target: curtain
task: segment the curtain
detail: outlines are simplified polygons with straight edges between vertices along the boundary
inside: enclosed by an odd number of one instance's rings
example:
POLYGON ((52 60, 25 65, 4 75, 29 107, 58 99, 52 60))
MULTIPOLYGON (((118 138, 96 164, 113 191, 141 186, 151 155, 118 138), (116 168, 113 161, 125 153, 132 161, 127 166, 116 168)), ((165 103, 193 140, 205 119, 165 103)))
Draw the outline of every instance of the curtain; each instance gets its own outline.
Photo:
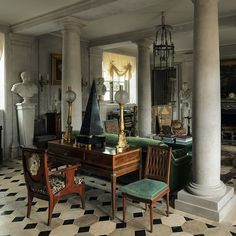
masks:
POLYGON ((134 57, 117 54, 113 53, 105 52, 103 54, 103 61, 105 70, 109 71, 110 79, 113 80, 115 74, 121 77, 121 76, 125 76, 126 78, 130 80, 132 77, 133 72, 135 71, 136 65, 136 58, 134 57))

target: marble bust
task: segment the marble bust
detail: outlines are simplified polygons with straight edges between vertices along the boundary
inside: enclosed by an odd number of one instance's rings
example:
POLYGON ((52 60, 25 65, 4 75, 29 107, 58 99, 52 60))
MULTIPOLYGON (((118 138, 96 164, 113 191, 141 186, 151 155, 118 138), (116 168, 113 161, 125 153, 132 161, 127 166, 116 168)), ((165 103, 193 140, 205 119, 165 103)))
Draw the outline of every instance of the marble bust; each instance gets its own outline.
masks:
POLYGON ((21 103, 29 103, 29 99, 34 96, 34 95, 38 93, 38 89, 36 85, 31 80, 32 76, 31 72, 29 72, 25 71, 20 74, 22 81, 21 83, 17 83, 13 85, 11 91, 17 94, 23 98, 23 102, 21 103))
POLYGON ((97 92, 98 100, 102 101, 104 100, 104 96, 106 92, 106 86, 104 84, 104 79, 103 77, 99 77, 97 80, 96 86, 97 92))

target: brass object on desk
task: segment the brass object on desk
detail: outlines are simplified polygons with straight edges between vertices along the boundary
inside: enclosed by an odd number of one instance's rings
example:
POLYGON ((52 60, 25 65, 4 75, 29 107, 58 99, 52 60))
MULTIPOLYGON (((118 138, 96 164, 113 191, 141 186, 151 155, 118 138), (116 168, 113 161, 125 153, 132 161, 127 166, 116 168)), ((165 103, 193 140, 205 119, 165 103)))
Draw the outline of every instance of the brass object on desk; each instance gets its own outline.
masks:
POLYGON ((72 92, 70 85, 68 88, 68 89, 65 94, 65 99, 68 104, 68 112, 67 121, 67 125, 65 133, 63 137, 64 141, 68 143, 71 143, 74 139, 72 132, 72 125, 71 127, 72 119, 72 104, 73 102, 76 98, 76 94, 73 90, 72 92))
POLYGON ((122 86, 120 86, 120 90, 116 92, 115 97, 116 102, 119 104, 120 108, 120 112, 119 129, 119 137, 118 144, 116 147, 118 153, 122 153, 123 152, 129 148, 129 145, 127 144, 124 127, 124 103, 125 105, 128 101, 128 93, 125 91, 124 91, 122 86))

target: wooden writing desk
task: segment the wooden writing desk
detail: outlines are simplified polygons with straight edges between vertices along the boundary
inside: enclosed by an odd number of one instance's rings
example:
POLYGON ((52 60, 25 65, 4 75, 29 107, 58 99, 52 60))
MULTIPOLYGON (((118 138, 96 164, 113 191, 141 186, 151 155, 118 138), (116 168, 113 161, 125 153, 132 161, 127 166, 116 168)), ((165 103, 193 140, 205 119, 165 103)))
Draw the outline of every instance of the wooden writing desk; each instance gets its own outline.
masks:
POLYGON ((48 142, 48 151, 50 158, 55 158, 56 160, 65 164, 72 164, 80 162, 82 164, 81 168, 85 170, 91 170, 100 175, 108 177, 111 179, 112 210, 112 218, 114 219, 116 208, 116 178, 131 172, 139 170, 139 174, 141 178, 141 148, 132 148, 122 153, 117 154, 115 147, 96 148, 91 150, 87 150, 83 148, 75 147, 70 144, 63 143, 59 140, 48 142))

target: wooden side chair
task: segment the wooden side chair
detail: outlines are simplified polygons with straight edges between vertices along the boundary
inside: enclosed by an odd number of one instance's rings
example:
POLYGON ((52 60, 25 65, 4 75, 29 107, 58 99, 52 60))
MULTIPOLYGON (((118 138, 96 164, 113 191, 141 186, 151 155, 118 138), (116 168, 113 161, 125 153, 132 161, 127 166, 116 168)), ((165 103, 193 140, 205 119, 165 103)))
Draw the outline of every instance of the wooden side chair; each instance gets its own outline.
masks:
POLYGON ((148 204, 150 208, 150 231, 153 232, 153 204, 160 200, 162 197, 166 197, 167 212, 167 216, 169 216, 169 191, 170 193, 169 185, 170 167, 171 155, 171 151, 172 151, 171 147, 155 146, 149 145, 147 155, 144 179, 131 183, 125 186, 122 186, 120 190, 123 194, 123 220, 125 223, 126 201, 126 197, 145 203, 145 210, 148 204))
POLYGON ((48 225, 50 225, 52 216, 53 209, 56 203, 64 196, 72 193, 76 193, 80 195, 83 210, 85 207, 85 185, 83 179, 82 179, 75 175, 76 171, 80 166, 80 164, 75 165, 65 168, 54 171, 50 171, 48 161, 48 155, 46 151, 37 149, 26 148, 22 148, 22 153, 23 165, 25 181, 27 187, 28 195, 28 201, 27 216, 29 219, 31 210, 32 202, 34 197, 45 200, 49 202, 48 215, 48 225))

